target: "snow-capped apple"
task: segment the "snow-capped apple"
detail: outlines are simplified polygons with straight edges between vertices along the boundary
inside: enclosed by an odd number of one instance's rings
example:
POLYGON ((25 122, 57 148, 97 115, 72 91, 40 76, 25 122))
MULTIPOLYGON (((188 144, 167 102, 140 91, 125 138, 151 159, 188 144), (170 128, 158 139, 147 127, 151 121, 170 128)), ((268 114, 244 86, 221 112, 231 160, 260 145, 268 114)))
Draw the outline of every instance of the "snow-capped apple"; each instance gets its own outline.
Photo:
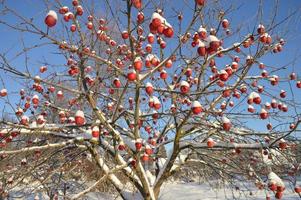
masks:
POLYGON ((98 126, 94 126, 92 129, 92 137, 97 138, 98 138, 100 134, 99 127, 98 126))
POLYGON ((7 96, 7 89, 1 89, 0 93, 0 97, 4 97, 7 96))
POLYGON ((163 69, 160 73, 160 78, 164 80, 165 79, 167 79, 168 75, 166 71, 164 70, 163 69))
POLYGON ((129 34, 128 31, 123 31, 122 34, 122 38, 124 39, 128 39, 129 38, 129 34))
POLYGON ((142 153, 141 159, 144 163, 145 162, 149 161, 149 155, 145 153, 143 155, 142 153))
POLYGON ((124 151, 126 147, 125 146, 124 142, 121 141, 118 146, 118 150, 123 151, 124 151))
POLYGON ((264 34, 265 33, 265 29, 264 25, 260 24, 259 24, 257 28, 258 35, 259 34, 264 34))
POLYGON ((49 27, 52 27, 56 25, 58 18, 57 13, 55 11, 51 10, 47 13, 45 20, 45 24, 49 27))
POLYGON ((153 86, 149 81, 147 84, 146 82, 146 86, 145 90, 148 95, 152 95, 154 90, 153 91, 153 86))
POLYGON ((144 16, 143 12, 138 12, 137 19, 137 21, 140 25, 144 20, 144 16))
POLYGON ((229 21, 227 19, 223 19, 222 22, 222 26, 225 30, 226 29, 229 27, 229 21))
POLYGON ((260 114, 260 118, 263 119, 267 119, 269 115, 268 116, 268 112, 263 108, 262 107, 260 114))
POLYGON ((85 124, 85 116, 83 111, 81 110, 77 110, 75 114, 75 124, 79 126, 81 126, 85 124))
POLYGON ((212 138, 208 138, 207 143, 207 147, 209 148, 213 148, 215 144, 215 142, 212 138))
POLYGON ((158 98, 157 97, 153 97, 153 106, 155 110, 159 110, 161 108, 161 104, 158 98))
POLYGON ((188 82, 183 80, 182 82, 181 80, 180 87, 180 91, 184 94, 188 93, 190 89, 190 86, 188 82))
POLYGON ((27 126, 29 122, 29 118, 27 116, 23 115, 21 118, 20 122, 21 124, 26 126, 26 124, 27 126))
POLYGON ((230 120, 226 117, 224 116, 222 119, 222 124, 223 122, 222 126, 223 124, 223 128, 225 131, 229 131, 230 130, 232 125, 230 120))
POLYGON ((283 139, 282 138, 279 142, 279 147, 282 151, 283 150, 287 148, 287 144, 285 140, 283 139))
POLYGON ((229 76, 227 72, 225 70, 221 70, 219 73, 219 79, 222 81, 227 81, 229 76))
POLYGON ((143 139, 139 138, 135 140, 135 146, 137 151, 140 151, 142 147, 142 140, 143 139))
POLYGON ((32 99, 32 103, 36 105, 39 104, 39 99, 38 95, 34 95, 32 99))
POLYGON ((127 77, 129 81, 135 81, 137 77, 136 71, 133 69, 132 69, 128 72, 127 77))
POLYGON ((207 30, 201 26, 198 31, 198 32, 200 39, 204 40, 205 38, 206 40, 207 34, 207 30))
POLYGON ((165 36, 165 37, 170 38, 172 38, 174 34, 174 31, 172 27, 167 26, 166 28, 165 26, 163 33, 165 36))
POLYGON ((41 66, 40 69, 40 73, 43 73, 47 71, 47 67, 45 66, 41 66))
POLYGON ((153 151, 150 145, 146 145, 145 149, 145 153, 149 155, 150 155, 154 152, 153 151))
POLYGON ((201 56, 205 56, 206 54, 206 46, 204 42, 200 41, 199 42, 197 51, 200 57, 201 56))
POLYGON ((196 115, 202 112, 202 107, 199 101, 193 101, 192 106, 192 112, 196 115))
POLYGON ((43 115, 39 115, 37 118, 37 124, 41 125, 42 124, 46 122, 46 121, 43 115))
POLYGON ((249 105, 248 108, 248 112, 253 113, 255 112, 255 108, 251 105, 249 105))
POLYGON ((134 67, 136 71, 141 71, 143 65, 142 61, 140 57, 136 57, 134 61, 134 67))
POLYGON ((113 81, 113 83, 116 88, 120 88, 121 87, 121 83, 119 79, 120 78, 115 78, 113 81))
POLYGON ((280 91, 280 96, 281 98, 285 98, 286 96, 286 92, 283 90, 280 91))

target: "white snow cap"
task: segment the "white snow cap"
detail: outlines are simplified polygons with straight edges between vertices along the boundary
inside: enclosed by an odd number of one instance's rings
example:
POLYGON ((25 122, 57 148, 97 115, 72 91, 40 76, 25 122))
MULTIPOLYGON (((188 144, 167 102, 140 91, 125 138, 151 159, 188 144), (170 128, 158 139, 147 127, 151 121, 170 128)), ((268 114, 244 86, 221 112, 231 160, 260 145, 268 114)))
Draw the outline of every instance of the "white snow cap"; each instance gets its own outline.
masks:
POLYGON ((246 59, 253 59, 253 57, 249 55, 248 55, 246 59))
POLYGON ((58 95, 62 95, 64 93, 62 91, 58 91, 57 93, 58 95))
POLYGON ((38 95, 34 95, 33 98, 34 99, 39 99, 39 96, 38 95))
POLYGON ((153 54, 149 54, 146 56, 146 60, 150 61, 151 60, 155 57, 153 54))
POLYGON ((274 183, 278 186, 283 186, 283 187, 285 186, 283 182, 280 177, 273 172, 270 172, 268 176, 269 183, 274 183))
POLYGON ((136 57, 134 61, 134 62, 141 61, 141 57, 136 57))
POLYGON ((182 80, 180 84, 180 86, 185 86, 189 87, 190 86, 188 82, 183 80, 182 80))
POLYGON ((39 115, 37 118, 37 119, 44 120, 44 116, 43 115, 39 115))
POLYGON ((76 115, 76 117, 80 117, 84 118, 84 112, 80 110, 76 111, 75 117, 76 115))
POLYGON ((140 143, 142 143, 144 141, 140 138, 139 138, 135 140, 135 142, 140 143))
POLYGON ((201 26, 200 27, 198 30, 198 32, 203 32, 207 33, 207 30, 201 26))
POLYGON ((266 101, 265 106, 270 107, 271 105, 268 101, 267 103, 266 101))
POLYGON ((25 115, 24 116, 23 115, 21 119, 23 120, 27 120, 28 122, 29 118, 29 117, 25 115))
POLYGON ((261 113, 267 113, 267 112, 263 107, 261 110, 261 113))
POLYGON ((230 22, 226 19, 223 19, 222 22, 230 22))
POLYGON ((207 141, 211 142, 215 141, 211 138, 208 138, 207 141))
POLYGON ((213 35, 209 35, 206 39, 206 41, 210 43, 211 42, 219 42, 219 39, 217 37, 213 35))
POLYGON ((228 73, 224 70, 222 70, 218 73, 221 74, 226 74, 228 73))
POLYGON ((225 123, 231 123, 231 122, 227 117, 223 116, 222 118, 222 122, 225 123))
POLYGON ((128 71, 130 72, 128 73, 132 73, 136 74, 136 71, 133 69, 132 69, 128 71))
POLYGON ((57 20, 58 18, 57 14, 54 10, 50 10, 47 15, 47 16, 51 16, 57 20))
POLYGON ((7 93, 7 89, 2 89, 0 92, 3 93, 7 93))
POLYGON ((148 37, 154 37, 154 34, 150 33, 149 32, 148 37))
POLYGON ((259 23, 258 28, 265 28, 264 25, 260 24, 259 23))
POLYGON ((153 85, 149 82, 147 82, 146 85, 146 87, 153 87, 153 85))
POLYGON ((160 102, 158 98, 154 96, 153 99, 154 104, 160 104, 160 102))
POLYGON ((94 126, 92 129, 92 131, 99 131, 99 127, 98 126, 94 126))
POLYGON ((273 98, 271 102, 273 103, 277 103, 278 102, 274 99, 273 98))
POLYGON ((255 108, 251 105, 249 105, 248 107, 249 109, 253 109, 255 108))
POLYGON ((256 92, 251 92, 249 96, 249 100, 250 99, 256 98, 261 96, 256 92))
POLYGON ((205 47, 206 45, 203 41, 199 40, 198 46, 201 47, 205 47))
POLYGON ((201 107, 201 105, 199 101, 193 101, 192 106, 193 107, 201 107))
POLYGON ((165 19, 159 14, 159 13, 155 12, 152 14, 151 21, 154 19, 160 19, 161 23, 164 22, 165 19))

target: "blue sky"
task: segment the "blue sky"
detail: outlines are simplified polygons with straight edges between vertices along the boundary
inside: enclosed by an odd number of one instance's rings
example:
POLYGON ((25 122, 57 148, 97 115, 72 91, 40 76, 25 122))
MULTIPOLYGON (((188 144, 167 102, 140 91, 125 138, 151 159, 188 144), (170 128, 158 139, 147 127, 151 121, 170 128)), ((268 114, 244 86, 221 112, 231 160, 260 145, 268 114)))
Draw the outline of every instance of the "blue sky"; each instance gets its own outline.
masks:
MULTIPOLYGON (((275 29, 275 34, 284 35, 287 42, 282 53, 275 55, 270 54, 260 61, 270 66, 283 66, 295 59, 295 62, 289 64, 287 69, 282 71, 280 75, 284 77, 294 70, 301 76, 299 63, 300 59, 301 29, 300 16, 301 1, 297 0, 279 0, 278 12, 275 20, 279 22, 298 8, 299 12, 292 18, 275 29)), ((225 8, 229 8, 229 2, 233 3, 238 9, 234 9, 227 17, 231 24, 231 28, 235 29, 239 26, 242 26, 242 35, 225 41, 225 46, 231 44, 234 40, 242 37, 258 25, 258 21, 256 17, 256 13, 258 9, 259 1, 255 0, 234 0, 232 1, 221 1, 221 7, 225 8)), ((28 47, 33 45, 48 42, 46 40, 30 34, 17 32, 1 25, 0 26, 0 52, 7 52, 10 58, 24 48, 22 42, 28 47)), ((31 0, 15 1, 8 1, 8 5, 16 10, 19 14, 29 18, 33 17, 36 24, 42 27, 46 28, 43 22, 48 9, 42 1, 31 0)), ((33 74, 38 74, 39 67, 46 61, 54 64, 65 65, 65 60, 57 56, 57 51, 56 47, 47 45, 48 46, 33 50, 28 53, 28 67, 33 74)), ((176 18, 172 9, 183 12, 184 16, 183 25, 187 24, 192 14, 189 9, 185 8, 185 2, 191 2, 192 0, 185 1, 179 0, 168 0, 165 7, 165 14, 170 24, 177 24, 176 18)), ((263 18, 262 23, 266 25, 273 15, 273 11, 275 0, 263 0, 263 18)), ((21 87, 16 80, 0 71, 0 75, 5 83, 6 87, 9 91, 18 91, 21 87)), ((23 56, 16 59, 12 60, 12 64, 18 67, 18 69, 25 69, 25 58, 23 56)), ((13 24, 18 22, 10 16, 1 16, 0 19, 5 20, 13 24)), ((300 104, 301 94, 301 90, 295 92, 295 98, 300 104)), ((256 121, 256 125, 260 124, 258 127, 259 130, 266 130, 264 125, 261 121, 256 121)), ((106 13, 106 8, 99 4, 99 13, 106 13)), ((146 16, 150 16, 153 8, 144 11, 146 16)), ((167 52, 175 46, 171 43, 165 51, 167 52)), ((4 105, 4 101, 0 99, 0 108, 2 109, 4 105)), ((116 6, 117 1, 112 1, 112 6, 116 6)), ((15 101, 15 95, 13 95, 11 100, 15 101)), ((289 91, 289 85, 286 85, 285 88, 289 91)), ((226 63, 222 61, 218 64, 222 65, 226 63)), ((214 1, 208 0, 208 5, 214 1)), ((60 1, 63 2, 70 2, 68 1, 60 1)), ((1 88, 3 83, 0 83, 1 88)), ((292 98, 289 93, 289 98, 292 98)))

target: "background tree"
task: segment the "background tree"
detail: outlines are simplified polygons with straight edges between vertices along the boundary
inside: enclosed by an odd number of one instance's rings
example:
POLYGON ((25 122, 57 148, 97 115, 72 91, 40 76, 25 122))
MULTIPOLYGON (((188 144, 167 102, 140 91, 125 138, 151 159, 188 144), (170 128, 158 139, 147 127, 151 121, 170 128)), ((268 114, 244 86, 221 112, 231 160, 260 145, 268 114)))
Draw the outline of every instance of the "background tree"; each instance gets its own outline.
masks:
POLYGON ((268 61, 282 53, 290 36, 286 27, 291 27, 299 17, 298 9, 291 11, 287 16, 279 18, 277 14, 279 2, 270 7, 272 15, 266 18, 263 1, 258 2, 257 14, 248 22, 232 24, 231 16, 238 11, 241 5, 222 1, 198 0, 183 1, 180 8, 171 1, 134 0, 114 1, 74 1, 45 1, 45 9, 28 16, 17 10, 6 1, 2 1, 0 22, 5 28, 39 38, 38 42, 28 46, 25 38, 20 41, 21 51, 12 53, 9 49, 1 53, 1 76, 3 88, 0 92, 3 115, 1 123, 1 193, 4 199, 14 190, 30 190, 27 192, 45 192, 52 200, 61 196, 67 199, 78 199, 90 191, 97 189, 100 184, 110 184, 123 199, 141 198, 148 199, 158 199, 161 186, 173 176, 185 168, 188 175, 201 168, 200 174, 205 181, 209 176, 220 179, 237 189, 236 181, 247 180, 254 183, 259 190, 267 190, 267 199, 272 191, 278 200, 283 196, 285 188, 282 177, 287 177, 297 194, 301 193, 301 187, 295 182, 300 170, 297 155, 299 140, 296 134, 300 131, 300 92, 301 84, 293 67, 299 58, 280 66, 269 65, 268 61), (49 52, 49 57, 42 58, 38 72, 31 59, 31 52, 40 51, 49 52), (16 86, 6 86, 8 77, 15 81, 16 86), (24 59, 21 66, 16 66, 16 60, 24 59))

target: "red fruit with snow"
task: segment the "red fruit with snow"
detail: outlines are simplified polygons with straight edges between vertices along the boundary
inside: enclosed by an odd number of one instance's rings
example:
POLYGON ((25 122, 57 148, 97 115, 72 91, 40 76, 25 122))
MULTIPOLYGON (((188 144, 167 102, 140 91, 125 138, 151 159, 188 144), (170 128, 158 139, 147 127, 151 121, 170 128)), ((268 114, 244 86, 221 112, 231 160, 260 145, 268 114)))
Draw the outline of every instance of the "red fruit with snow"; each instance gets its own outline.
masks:
POLYGON ((136 71, 133 69, 129 71, 127 75, 128 80, 131 81, 135 81, 137 77, 136 71))
POLYGON ((152 95, 154 90, 153 91, 153 86, 149 81, 146 85, 146 89, 145 87, 146 92, 148 95, 152 95))
POLYGON ((45 20, 44 20, 46 25, 49 27, 52 27, 56 25, 58 18, 58 17, 55 11, 51 10, 47 13, 45 20))
POLYGON ((121 83, 119 79, 117 78, 115 78, 113 82, 113 83, 116 88, 120 88, 121 87, 121 83))
POLYGON ((221 70, 219 73, 219 79, 222 81, 227 81, 229 77, 228 73, 224 70, 221 70))
POLYGON ((209 148, 213 148, 215 144, 214 140, 212 138, 208 138, 207 143, 207 147, 209 148))
POLYGON ((228 131, 230 130, 232 125, 230 120, 226 117, 224 116, 222 119, 223 130, 228 131))
POLYGON ((5 89, 1 89, 0 93, 0 97, 4 97, 7 96, 7 90, 5 89))
POLYGON ((140 57, 136 57, 134 61, 134 67, 136 71, 141 71, 143 65, 142 61, 140 57))
POLYGON ((38 95, 34 95, 32 99, 32 103, 36 105, 39 104, 39 99, 38 95))
POLYGON ((79 126, 81 126, 85 124, 85 116, 83 111, 79 110, 78 110, 75 115, 75 124, 79 126))
POLYGON ((203 110, 201 105, 199 101, 193 101, 192 106, 192 110, 193 114, 195 114, 196 115, 201 113, 202 111, 203 110))
POLYGON ((142 147, 142 139, 136 139, 135 142, 135 147, 137 151, 140 151, 142 147))
POLYGON ((260 118, 263 119, 267 119, 269 115, 267 111, 263 108, 262 107, 260 114, 260 118))
POLYGON ((180 89, 181 93, 185 94, 189 92, 190 88, 190 86, 188 82, 186 81, 181 81, 180 85, 180 89))
POLYGON ((94 126, 92 129, 92 137, 97 138, 99 138, 100 133, 99 128, 98 126, 94 126))
POLYGON ((199 43, 197 51, 200 57, 201 56, 205 56, 206 54, 206 47, 204 42, 200 41, 199 42, 199 43))
POLYGON ((229 21, 227 19, 223 19, 222 22, 222 26, 225 30, 226 29, 229 27, 229 21))

